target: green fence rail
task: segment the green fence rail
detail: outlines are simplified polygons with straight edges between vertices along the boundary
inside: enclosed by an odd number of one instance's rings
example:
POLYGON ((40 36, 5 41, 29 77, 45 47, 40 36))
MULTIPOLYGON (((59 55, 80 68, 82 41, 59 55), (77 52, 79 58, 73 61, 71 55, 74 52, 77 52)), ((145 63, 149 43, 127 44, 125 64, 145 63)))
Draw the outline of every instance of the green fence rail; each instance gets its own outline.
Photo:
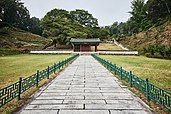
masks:
POLYGON ((147 97, 148 101, 152 101, 151 100, 166 108, 170 111, 171 111, 171 92, 164 90, 156 86, 151 83, 150 83, 148 79, 144 80, 138 77, 132 73, 132 71, 129 72, 125 70, 121 67, 119 67, 115 64, 113 64, 110 62, 99 57, 94 54, 92 56, 104 66, 113 73, 117 75, 123 80, 124 80, 129 83, 131 87, 132 87, 132 86, 136 88, 142 92, 147 97))
POLYGON ((19 101, 21 98, 21 94, 30 89, 31 87, 36 86, 38 87, 40 81, 41 81, 46 78, 49 79, 49 76, 53 73, 54 73, 58 70, 59 70, 70 63, 76 59, 79 55, 77 54, 78 55, 73 55, 73 56, 68 58, 49 67, 49 66, 45 69, 41 71, 38 70, 36 73, 28 77, 23 79, 20 77, 18 81, 13 84, 10 85, 4 88, 0 89, 0 107, 4 106, 6 104, 16 98, 18 98, 19 101))

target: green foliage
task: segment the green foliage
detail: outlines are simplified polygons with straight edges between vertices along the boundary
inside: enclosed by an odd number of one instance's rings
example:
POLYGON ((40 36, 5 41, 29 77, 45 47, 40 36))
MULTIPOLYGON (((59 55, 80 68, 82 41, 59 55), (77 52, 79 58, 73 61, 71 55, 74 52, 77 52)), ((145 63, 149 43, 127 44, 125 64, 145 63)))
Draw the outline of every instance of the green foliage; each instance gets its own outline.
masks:
POLYGON ((114 24, 110 27, 109 28, 109 32, 110 36, 116 39, 116 40, 120 40, 119 39, 124 37, 124 36, 128 35, 128 36, 132 34, 132 31, 134 31, 133 27, 132 29, 130 29, 132 25, 131 24, 130 25, 131 21, 129 21, 126 23, 120 22, 122 23, 114 22, 114 24))
POLYGON ((30 19, 29 26, 29 30, 30 32, 35 34, 42 35, 42 28, 40 26, 40 22, 39 18, 33 17, 30 19))
POLYGON ((30 17, 29 12, 24 6, 22 2, 19 1, 21 0, 1 0, 0 3, 0 16, 1 14, 0 19, 1 21, 9 24, 16 27, 26 30, 28 30, 28 26, 30 17))
POLYGON ((1 35, 5 35, 9 34, 8 27, 2 27, 4 28, 0 28, 0 33, 1 35))
POLYGON ((24 53, 22 51, 13 49, 0 48, 0 56, 13 55, 20 54, 24 53))
POLYGON ((151 26, 149 26, 151 22, 147 19, 147 14, 148 16, 147 10, 147 6, 144 1, 145 0, 136 0, 132 1, 132 7, 131 5, 132 11, 128 12, 132 15, 131 17, 127 22, 123 23, 114 22, 114 23, 110 28, 111 33, 109 34, 114 35, 114 37, 122 37, 132 35, 132 34, 140 32, 148 29, 151 26))
POLYGON ((30 18, 30 16, 29 12, 26 7, 25 7, 23 2, 20 1, 22 0, 1 0, 0 3, 0 25, 2 25, 2 27, 8 27, 13 26, 21 29, 24 30, 31 32, 35 34, 41 35, 42 33, 41 27, 40 26, 39 19, 34 17, 30 18))
POLYGON ((88 11, 77 9, 75 11, 71 11, 70 13, 71 17, 72 20, 77 22, 81 24, 82 25, 84 25, 90 27, 97 27, 98 26, 98 22, 97 19, 92 16, 92 14, 89 14, 88 11))
POLYGON ((158 26, 162 24, 168 20, 170 20, 171 10, 171 1, 169 0, 148 0, 146 3, 145 0, 133 0, 132 3, 132 7, 131 5, 132 11, 128 12, 132 15, 131 16, 127 22, 123 23, 114 22, 114 24, 113 25, 109 27, 110 35, 111 37, 112 35, 115 39, 119 39, 124 37, 127 36, 133 35, 143 31, 149 30, 148 29, 153 26, 158 26))
MULTIPOLYGON (((108 30, 98 27, 98 23, 97 19, 92 16, 88 11, 77 9, 73 11, 68 11, 61 9, 54 9, 47 13, 41 21, 38 18, 34 17, 30 18, 30 16, 29 12, 22 2, 20 1, 22 0, 1 0, 0 3, 0 24, 4 27, 12 26, 31 32, 35 34, 41 35, 47 38, 49 37, 53 37, 53 43, 56 47, 56 43, 64 45, 70 45, 70 40, 72 37, 81 38, 93 38, 97 37, 102 39, 106 39, 108 36, 108 30)), ((1 31, 2 34, 6 34, 5 30, 3 28, 1 31)))
POLYGON ((145 23, 147 16, 147 11, 146 13, 147 9, 147 8, 144 0, 136 0, 132 1, 132 8, 131 6, 132 10, 133 11, 129 12, 132 16, 130 19, 130 21, 131 21, 133 25, 135 25, 136 28, 134 30, 136 31, 131 31, 135 33, 140 31, 144 30, 146 22, 145 23))
POLYGON ((43 33, 42 35, 49 38, 53 37, 53 43, 56 47, 56 43, 59 44, 66 45, 70 45, 70 39, 73 38, 95 38, 97 37, 103 39, 107 38, 108 34, 109 34, 108 30, 107 30, 103 28, 102 29, 98 27, 98 24, 97 19, 92 16, 92 14, 88 13, 88 11, 78 9, 74 11, 69 11, 71 12, 61 9, 53 9, 45 15, 43 19, 41 21, 41 25, 43 29, 43 33))
POLYGON ((108 38, 109 32, 107 28, 101 28, 100 33, 102 41, 103 40, 108 38))
POLYGON ((169 47, 162 45, 151 45, 149 46, 145 48, 144 47, 144 52, 146 56, 150 57, 163 58, 171 59, 171 47, 169 47))
POLYGON ((169 0, 148 0, 147 5, 148 18, 155 24, 156 23, 159 21, 160 21, 164 18, 169 17, 171 14, 171 1, 169 0))

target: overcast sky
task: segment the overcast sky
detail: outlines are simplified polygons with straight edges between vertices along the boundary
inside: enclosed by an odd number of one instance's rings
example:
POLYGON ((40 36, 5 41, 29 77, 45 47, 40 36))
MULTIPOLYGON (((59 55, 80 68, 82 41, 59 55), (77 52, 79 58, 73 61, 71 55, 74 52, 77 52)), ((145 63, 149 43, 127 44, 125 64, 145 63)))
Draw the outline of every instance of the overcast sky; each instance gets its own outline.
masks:
POLYGON ((25 5, 30 12, 31 16, 34 16, 39 18, 43 18, 46 13, 55 8, 63 9, 67 10, 82 9, 89 11, 89 13, 93 14, 94 17, 97 18, 100 26, 110 25, 114 22, 116 21, 121 22, 125 22, 130 16, 131 15, 127 12, 131 11, 131 8, 130 8, 132 0, 22 0, 25 4, 25 5))

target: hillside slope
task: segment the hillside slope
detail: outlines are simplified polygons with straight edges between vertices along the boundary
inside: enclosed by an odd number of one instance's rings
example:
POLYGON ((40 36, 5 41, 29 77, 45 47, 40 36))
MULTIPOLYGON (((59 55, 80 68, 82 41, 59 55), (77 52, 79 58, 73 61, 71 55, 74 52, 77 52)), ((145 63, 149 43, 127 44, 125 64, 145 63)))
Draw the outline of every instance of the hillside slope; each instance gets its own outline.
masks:
POLYGON ((19 29, 6 27, 5 28, 1 28, 0 31, 0 53, 1 57, 3 55, 8 55, 21 53, 25 53, 29 51, 30 50, 38 49, 42 49, 44 45, 48 43, 50 39, 46 39, 40 36, 27 32, 23 31, 19 29))
POLYGON ((118 42, 122 43, 125 46, 131 49, 136 50, 137 50, 142 53, 144 52, 144 48, 148 48, 151 45, 157 45, 164 46, 168 48, 171 48, 171 21, 169 21, 165 23, 164 24, 157 27, 153 27, 148 30, 129 37, 123 38, 118 42))

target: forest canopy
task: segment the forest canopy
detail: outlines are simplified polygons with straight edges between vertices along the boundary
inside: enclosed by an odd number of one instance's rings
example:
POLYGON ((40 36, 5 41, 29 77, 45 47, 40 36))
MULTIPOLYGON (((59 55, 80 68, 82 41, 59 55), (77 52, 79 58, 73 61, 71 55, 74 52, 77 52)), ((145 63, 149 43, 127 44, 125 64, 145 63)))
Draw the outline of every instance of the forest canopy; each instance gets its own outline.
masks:
POLYGON ((50 11, 41 19, 35 17, 31 17, 29 12, 26 7, 25 7, 23 2, 20 1, 22 0, 1 0, 0 3, 0 27, 14 27, 43 36, 43 37, 50 38, 52 39, 54 43, 56 43, 64 45, 68 45, 70 44, 70 40, 72 37, 81 38, 99 38, 102 40, 108 38, 109 32, 109 30, 105 28, 100 28, 98 25, 98 20, 91 14, 89 12, 82 9, 77 9, 73 11, 69 11, 62 9, 57 9, 57 8, 50 11))
POLYGON ((171 0, 148 0, 146 3, 145 0, 134 0, 130 3, 132 3, 131 9, 133 9, 129 12, 131 15, 127 22, 123 22, 119 23, 120 22, 115 22, 110 26, 106 27, 108 28, 110 32, 110 36, 112 36, 117 39, 127 36, 130 36, 149 29, 149 28, 153 26, 157 26, 160 25, 169 20, 171 20, 171 0))
POLYGON ((99 38, 103 39, 107 38, 107 37, 109 33, 107 29, 98 27, 98 22, 96 18, 95 18, 87 11, 79 9, 77 9, 73 11, 68 11, 61 9, 53 9, 45 15, 43 19, 41 21, 41 25, 43 29, 43 31, 42 35, 45 37, 50 37, 57 40, 55 41, 60 44, 69 44, 72 37, 77 38, 99 38))
POLYGON ((27 9, 24 5, 24 3, 19 0, 0 0, 0 28, 8 26, 9 27, 13 26, 14 27, 19 28, 23 30, 31 32, 36 34, 41 35, 42 31, 42 28, 40 26, 40 20, 38 18, 34 17, 31 18, 30 15, 29 11, 27 9))
POLYGON ((126 36, 130 36, 146 30, 153 26, 157 26, 171 19, 171 0, 148 0, 146 3, 145 0, 133 0, 131 5, 132 10, 129 12, 131 16, 126 22, 115 22, 110 26, 103 27, 99 27, 97 19, 89 12, 82 9, 77 9, 73 11, 69 11, 62 9, 54 9, 50 11, 41 19, 35 17, 31 17, 29 12, 22 2, 19 0, 0 0, 0 27, 12 26, 27 31, 40 35, 47 38, 51 38, 55 42, 61 44, 68 45, 70 40, 72 37, 81 38, 100 38, 101 40, 114 38, 117 39, 122 38, 126 36))

